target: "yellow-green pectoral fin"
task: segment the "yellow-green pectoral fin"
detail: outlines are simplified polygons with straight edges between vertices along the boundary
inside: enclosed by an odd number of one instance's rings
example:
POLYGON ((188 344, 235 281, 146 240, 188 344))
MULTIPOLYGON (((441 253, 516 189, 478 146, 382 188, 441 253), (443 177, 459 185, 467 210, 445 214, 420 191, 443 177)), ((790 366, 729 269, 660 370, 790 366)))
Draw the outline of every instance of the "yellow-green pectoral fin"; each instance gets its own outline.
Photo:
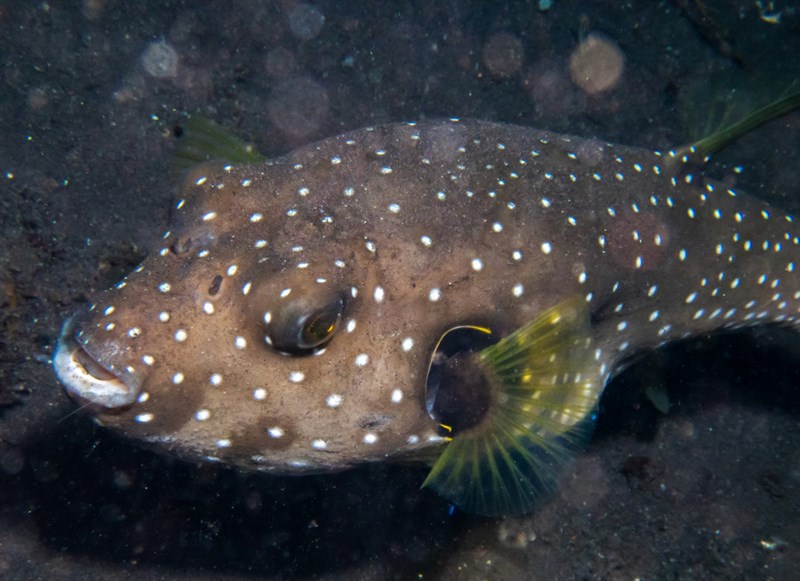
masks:
MULTIPOLYGON (((597 402, 605 380, 592 340, 588 309, 582 297, 565 301, 546 311, 533 321, 497 343, 472 354, 460 368, 473 366, 472 376, 479 375, 489 391, 488 403, 480 421, 453 433, 452 440, 435 463, 423 485, 430 487, 466 512, 494 516, 522 514, 531 511, 542 497, 553 491, 576 453, 590 437, 597 402)), ((459 386, 464 382, 463 374, 457 374, 459 386)))

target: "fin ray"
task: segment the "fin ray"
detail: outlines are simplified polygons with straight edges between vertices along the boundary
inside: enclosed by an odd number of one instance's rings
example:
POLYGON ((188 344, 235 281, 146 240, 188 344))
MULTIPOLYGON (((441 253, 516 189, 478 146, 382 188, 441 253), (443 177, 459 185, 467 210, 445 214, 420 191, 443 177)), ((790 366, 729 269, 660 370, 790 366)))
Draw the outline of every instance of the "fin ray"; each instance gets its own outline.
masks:
POLYGON ((499 342, 475 354, 484 373, 494 390, 494 403, 481 423, 455 435, 433 466, 424 483, 466 511, 491 516, 522 514, 530 511, 543 496, 552 492, 573 458, 591 432, 595 407, 601 391, 603 378, 592 345, 588 309, 582 299, 576 298, 560 303, 499 342))

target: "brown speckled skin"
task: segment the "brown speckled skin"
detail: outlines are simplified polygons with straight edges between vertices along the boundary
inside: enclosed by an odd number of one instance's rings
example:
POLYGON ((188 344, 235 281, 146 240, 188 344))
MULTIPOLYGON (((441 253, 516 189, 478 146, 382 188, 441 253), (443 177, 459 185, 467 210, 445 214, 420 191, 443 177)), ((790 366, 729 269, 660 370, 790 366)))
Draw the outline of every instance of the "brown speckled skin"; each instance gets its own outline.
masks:
POLYGON ((700 174, 687 178, 669 170, 668 155, 500 124, 446 121, 380 126, 325 140, 263 165, 219 169, 181 191, 180 223, 123 286, 97 297, 93 311, 78 321, 79 340, 92 356, 147 395, 125 410, 97 414, 100 421, 126 436, 167 445, 174 452, 278 472, 338 469, 363 461, 373 461, 442 443, 425 408, 425 380, 431 352, 443 331, 458 324, 482 324, 504 335, 526 323, 541 311, 575 295, 587 297, 604 381, 632 353, 688 334, 769 321, 793 323, 797 313, 797 229, 784 215, 742 194, 731 195, 719 184, 711 192, 700 174), (338 331, 321 354, 287 357, 265 343, 265 311, 276 316, 291 304, 323 305, 334 296, 344 297, 345 305, 338 331), (184 255, 169 251, 171 244, 190 241, 184 255), (223 276, 218 294, 208 295, 216 275, 223 276))

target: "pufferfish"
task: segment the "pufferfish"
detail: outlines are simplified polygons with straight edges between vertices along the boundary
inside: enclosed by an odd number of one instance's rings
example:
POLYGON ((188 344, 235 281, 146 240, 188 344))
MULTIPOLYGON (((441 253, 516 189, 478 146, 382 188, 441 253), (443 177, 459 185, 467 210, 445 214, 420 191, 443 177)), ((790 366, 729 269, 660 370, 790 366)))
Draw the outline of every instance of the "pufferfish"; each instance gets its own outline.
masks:
POLYGON ((591 432, 600 397, 611 376, 635 354, 693 335, 770 323, 797 327, 800 310, 800 227, 790 215, 703 175, 704 157, 759 122, 798 106, 797 94, 692 147, 660 152, 499 123, 452 119, 368 127, 306 146, 270 161, 209 122, 194 120, 180 156, 226 160, 195 167, 181 188, 173 224, 150 255, 133 272, 66 322, 53 359, 55 372, 69 394, 91 412, 98 423, 132 439, 156 445, 181 456, 279 474, 299 474, 340 470, 366 462, 423 459, 433 463, 425 484, 465 511, 488 515, 526 514, 556 485, 591 432))

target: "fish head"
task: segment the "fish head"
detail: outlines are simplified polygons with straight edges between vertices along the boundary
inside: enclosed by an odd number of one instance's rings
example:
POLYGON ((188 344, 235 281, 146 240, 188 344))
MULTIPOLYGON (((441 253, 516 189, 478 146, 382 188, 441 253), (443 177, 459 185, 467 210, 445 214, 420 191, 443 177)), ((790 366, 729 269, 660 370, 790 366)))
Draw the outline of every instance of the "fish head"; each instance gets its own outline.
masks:
POLYGON ((335 205, 327 196, 341 196, 341 188, 316 183, 317 200, 304 204, 288 168, 280 164, 257 171, 232 169, 196 180, 178 204, 179 223, 166 234, 159 245, 134 271, 66 324, 53 364, 69 395, 86 406, 101 424, 134 439, 163 445, 180 454, 281 473, 330 470, 443 445, 446 439, 426 408, 425 389, 431 355, 443 330, 442 321, 429 315, 432 296, 417 289, 424 254, 414 242, 389 241, 393 234, 374 227, 374 221, 343 204, 335 205), (273 185, 267 195, 246 195, 247 190, 265 182, 273 185))

